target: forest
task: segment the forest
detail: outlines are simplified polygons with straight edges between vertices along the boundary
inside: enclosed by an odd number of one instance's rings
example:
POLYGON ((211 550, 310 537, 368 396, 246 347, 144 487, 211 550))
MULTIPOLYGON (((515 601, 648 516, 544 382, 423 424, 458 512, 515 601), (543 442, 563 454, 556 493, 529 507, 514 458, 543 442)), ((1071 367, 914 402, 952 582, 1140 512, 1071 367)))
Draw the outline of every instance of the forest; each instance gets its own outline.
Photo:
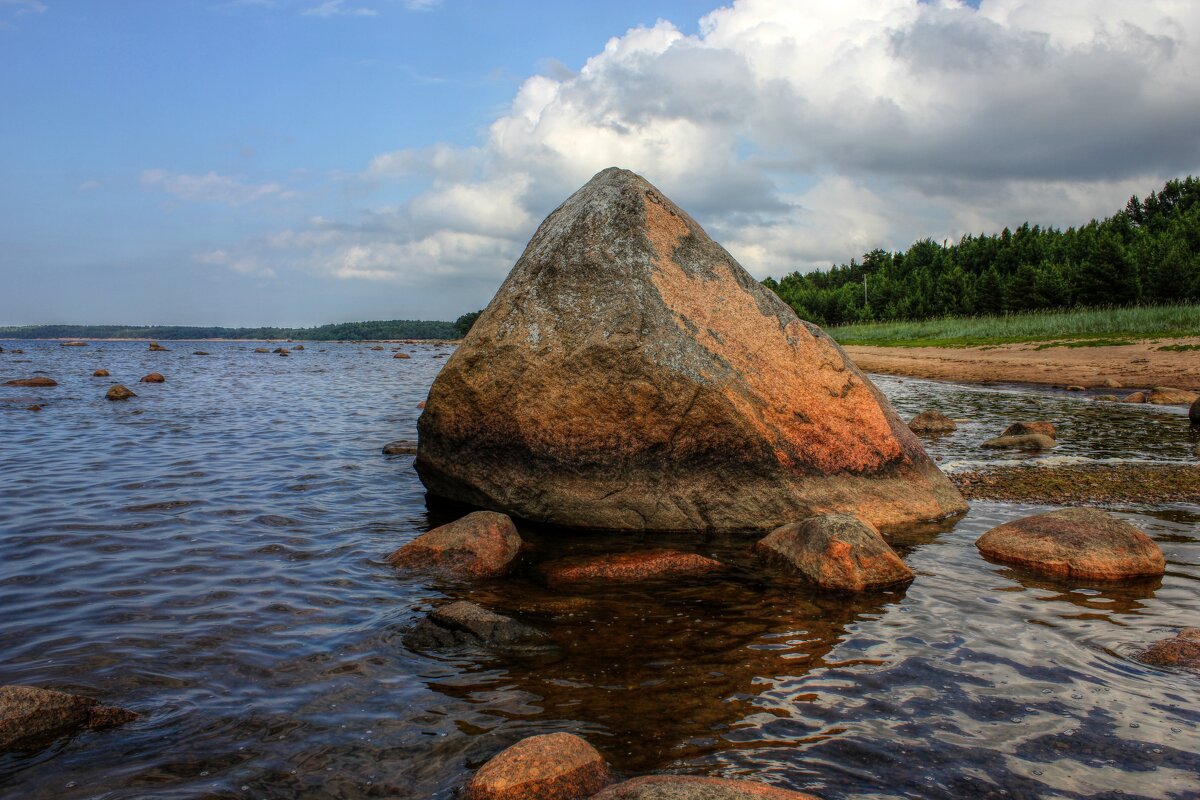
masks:
POLYGON ((0 339, 132 339, 175 340, 219 339, 327 341, 346 340, 350 341, 400 339, 453 339, 459 336, 459 330, 453 322, 431 321, 393 320, 330 324, 307 328, 253 327, 80 325, 63 324, 10 327, 0 327, 0 339))
POLYGON ((1190 177, 1168 181, 1160 192, 1152 192, 1144 199, 1133 196, 1124 209, 1102 220, 1063 230, 1026 223, 998 234, 968 235, 948 246, 923 238, 901 253, 877 249, 832 269, 763 280, 806 321, 831 326, 868 322, 1002 314, 1053 309, 1076 309, 1188 303, 1200 299, 1200 179, 1190 177))

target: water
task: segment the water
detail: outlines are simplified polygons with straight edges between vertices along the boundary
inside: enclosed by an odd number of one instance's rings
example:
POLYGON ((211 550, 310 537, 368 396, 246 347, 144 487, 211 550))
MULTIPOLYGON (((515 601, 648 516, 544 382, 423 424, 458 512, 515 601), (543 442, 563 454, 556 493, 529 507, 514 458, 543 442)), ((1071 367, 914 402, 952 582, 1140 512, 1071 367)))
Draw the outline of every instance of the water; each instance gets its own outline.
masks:
MULTIPOLYGON (((171 353, 147 353, 144 343, 106 343, 84 348, 10 342, 26 353, 0 355, 2 380, 46 371, 62 384, 55 389, 0 389, 0 683, 29 683, 80 692, 144 712, 125 729, 79 735, 36 753, 0 755, 0 798, 451 798, 473 769, 507 744, 531 734, 562 730, 583 734, 624 774, 664 771, 754 777, 828 798, 1200 797, 1200 676, 1143 666, 1132 655, 1148 643, 1200 622, 1200 507, 1123 507, 1119 513, 1154 536, 1168 557, 1163 580, 1113 589, 1043 580, 981 560, 972 543, 986 529, 1039 507, 977 502, 961 521, 900 532, 893 544, 919 576, 907 589, 857 598, 817 593, 748 559, 749 537, 562 536, 555 529, 522 529, 533 546, 514 578, 471 586, 400 575, 381 561, 391 550, 458 512, 427 505, 408 456, 383 457, 385 441, 415 437, 416 408, 450 348, 406 345, 410 361, 360 345, 314 344, 288 358, 257 354, 245 343, 168 344, 171 353), (542 559, 663 543, 717 557, 732 566, 724 576, 652 586, 550 591, 532 576, 542 559), (400 639, 423 612, 448 597, 468 597, 549 632, 553 646, 521 655, 410 653, 400 639), (110 380, 89 377, 100 366, 141 395, 125 404, 102 399, 110 380), (165 385, 136 384, 150 370, 166 374, 165 385)), ((1014 458, 977 447, 1015 418, 1051 418, 1063 444, 1048 458, 1185 460, 1195 437, 1177 410, 1108 405, 1061 393, 971 388, 883 377, 877 382, 905 417, 928 407, 971 421, 929 448, 949 468, 1014 458)))

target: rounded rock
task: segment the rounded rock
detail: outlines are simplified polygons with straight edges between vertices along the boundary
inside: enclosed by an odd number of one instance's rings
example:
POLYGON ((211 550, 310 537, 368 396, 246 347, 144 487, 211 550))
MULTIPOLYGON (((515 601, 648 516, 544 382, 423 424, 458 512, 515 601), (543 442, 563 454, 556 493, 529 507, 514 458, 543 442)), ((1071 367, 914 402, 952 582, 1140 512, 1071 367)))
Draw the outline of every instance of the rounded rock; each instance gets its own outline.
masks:
POLYGON ((1051 422, 1045 421, 1031 421, 1029 422, 1017 422, 1010 425, 1003 431, 1002 437, 1031 435, 1036 434, 1043 435, 1052 439, 1056 439, 1056 428, 1051 422))
POLYGON ((107 369, 98 369, 93 372, 93 377, 108 377, 111 375, 107 369))
POLYGON ((894 552, 873 525, 853 515, 833 513, 821 515, 778 528, 756 543, 754 550, 761 558, 785 564, 811 582, 823 588, 847 591, 865 591, 897 585, 913 580, 914 574, 894 552))
POLYGON ((521 540, 512 521, 507 515, 488 511, 477 511, 421 535, 388 556, 387 563, 398 567, 436 572, 458 577, 477 578, 501 576, 507 571, 521 548, 521 540))
POLYGON ((598 751, 580 737, 566 733, 553 733, 526 738, 506 749, 484 764, 465 787, 463 800, 573 800, 590 797, 607 785, 611 780, 608 766, 598 751))
POLYGON ((1146 396, 1146 402, 1157 405, 1191 405, 1200 400, 1200 395, 1188 390, 1171 387, 1153 387, 1146 396))
POLYGON ((412 357, 409 354, 402 352, 398 352, 392 357, 395 359, 408 359, 412 357))
POLYGON ((552 586, 576 583, 598 582, 613 583, 630 583, 679 577, 700 575, 724 569, 724 565, 717 561, 698 554, 666 549, 654 549, 592 557, 564 559, 543 566, 541 572, 547 583, 552 586))
POLYGON ((157 372, 153 372, 140 379, 140 383, 161 383, 165 382, 164 376, 157 372))
POLYGON ((1052 449, 1057 445, 1055 439, 1042 434, 1026 434, 1024 435, 1006 435, 994 438, 983 442, 981 446, 985 448, 996 449, 1011 448, 1034 451, 1052 449))
POLYGON ((1132 392, 1121 398, 1121 403, 1142 403, 1146 402, 1146 392, 1132 392))
POLYGON ((138 396, 123 385, 117 384, 109 388, 106 394, 106 399, 112 401, 122 401, 138 396))
POLYGON ((907 425, 914 433, 932 435, 949 433, 957 430, 957 425, 953 420, 936 410, 931 410, 918 413, 907 425))
POLYGON ((125 723, 137 718, 137 714, 123 709, 102 707, 95 699, 37 687, 17 685, 0 686, 0 752, 38 747, 47 744, 55 738, 72 734, 84 729, 97 730, 125 723))
POLYGON ((58 385, 57 381, 45 376, 36 376, 31 378, 10 380, 4 384, 8 386, 34 388, 45 387, 53 387, 58 385))
POLYGON ((593 796, 592 800, 818 800, 813 795, 774 787, 753 781, 690 776, 659 775, 640 777, 612 786, 593 796))

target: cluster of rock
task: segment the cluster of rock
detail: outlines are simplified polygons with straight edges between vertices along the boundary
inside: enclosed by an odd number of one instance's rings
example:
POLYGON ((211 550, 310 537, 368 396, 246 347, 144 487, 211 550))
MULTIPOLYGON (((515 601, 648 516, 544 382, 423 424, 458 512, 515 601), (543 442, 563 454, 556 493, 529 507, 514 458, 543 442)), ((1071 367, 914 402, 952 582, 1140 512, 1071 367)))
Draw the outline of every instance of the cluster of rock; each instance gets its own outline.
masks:
POLYGON ((1136 391, 1122 398, 1122 402, 1131 403, 1147 403, 1159 405, 1191 405, 1200 400, 1200 395, 1189 390, 1172 387, 1155 387, 1146 391, 1136 391))

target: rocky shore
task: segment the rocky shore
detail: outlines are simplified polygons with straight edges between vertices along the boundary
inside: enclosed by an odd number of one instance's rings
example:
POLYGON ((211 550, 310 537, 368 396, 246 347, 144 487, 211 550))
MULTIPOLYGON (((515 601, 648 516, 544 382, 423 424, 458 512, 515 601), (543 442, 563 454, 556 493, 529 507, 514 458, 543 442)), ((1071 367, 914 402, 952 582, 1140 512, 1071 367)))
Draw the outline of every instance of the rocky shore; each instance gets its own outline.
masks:
POLYGON ((1195 465, 1177 464, 1120 464, 1041 466, 1004 466, 953 473, 949 477, 969 500, 979 500, 1055 504, 1094 504, 1108 506, 1123 506, 1133 504, 1200 503, 1200 463, 1195 465))

